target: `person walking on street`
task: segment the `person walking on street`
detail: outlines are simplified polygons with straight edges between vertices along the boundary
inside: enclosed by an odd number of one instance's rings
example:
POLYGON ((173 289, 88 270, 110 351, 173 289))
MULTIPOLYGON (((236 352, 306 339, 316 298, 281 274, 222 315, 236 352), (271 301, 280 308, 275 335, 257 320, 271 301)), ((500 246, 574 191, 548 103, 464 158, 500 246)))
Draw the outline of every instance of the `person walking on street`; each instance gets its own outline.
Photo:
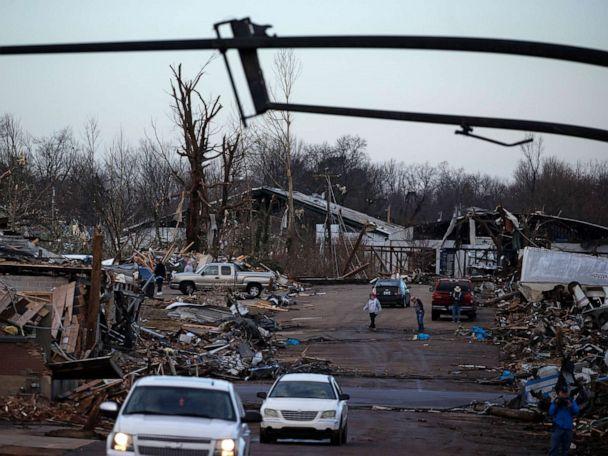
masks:
POLYGON ((375 322, 376 316, 381 312, 382 308, 379 301, 376 296, 376 294, 372 292, 368 301, 364 306, 363 310, 369 312, 370 322, 369 329, 376 329, 375 322))
POLYGON ((414 307, 416 314, 418 326, 418 331, 419 333, 424 332, 424 315, 425 313, 423 303, 420 298, 416 297, 413 298, 414 303, 414 307))
POLYGON ((551 404, 549 408, 549 415, 553 420, 553 426, 549 456, 567 455, 572 441, 573 433, 573 417, 579 413, 579 407, 575 400, 570 398, 568 392, 568 387, 564 382, 558 389, 557 397, 551 404))
POLYGON ((451 295, 452 301, 452 322, 460 323, 460 314, 461 306, 463 299, 463 295, 462 290, 460 286, 456 285, 451 295))
POLYGON ((156 264, 154 271, 155 280, 157 287, 157 291, 156 296, 162 296, 162 288, 163 284, 166 274, 166 268, 161 258, 156 264))

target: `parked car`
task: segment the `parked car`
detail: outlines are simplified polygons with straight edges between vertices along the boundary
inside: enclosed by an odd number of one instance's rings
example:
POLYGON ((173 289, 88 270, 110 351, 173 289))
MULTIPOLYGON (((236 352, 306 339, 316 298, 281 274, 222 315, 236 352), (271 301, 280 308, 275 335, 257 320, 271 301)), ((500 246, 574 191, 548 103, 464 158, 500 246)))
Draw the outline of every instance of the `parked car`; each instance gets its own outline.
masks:
POLYGON ((103 402, 99 408, 104 415, 117 418, 112 431, 108 436, 106 446, 107 455, 117 456, 134 455, 202 454, 229 456, 248 455, 250 450, 250 429, 246 423, 261 422, 261 416, 258 412, 252 411, 245 412, 241 401, 232 384, 225 381, 205 378, 170 376, 149 376, 138 380, 131 389, 121 408, 114 402, 103 402))
POLYGON ((373 286, 378 299, 383 307, 393 306, 404 307, 409 307, 410 303, 410 293, 403 279, 399 278, 400 279, 378 279, 373 286))
POLYGON ((348 409, 347 402, 349 395, 343 393, 333 376, 318 374, 286 374, 277 379, 268 393, 258 393, 258 397, 265 399, 261 407, 262 421, 260 431, 260 443, 273 443, 278 438, 330 439, 333 446, 347 443, 348 415, 348 409))
POLYGON ((446 314, 451 315, 452 311, 452 299, 451 294, 457 285, 462 289, 463 297, 463 301, 461 305, 461 315, 467 316, 471 321, 475 321, 476 317, 476 305, 473 292, 473 286, 470 280, 466 279, 453 279, 444 278, 436 280, 435 285, 431 287, 432 295, 432 320, 438 320, 442 314, 446 314))
POLYGON ((174 274, 170 282, 170 288, 174 289, 178 289, 184 294, 191 294, 196 290, 205 290, 212 289, 218 286, 236 291, 244 291, 253 297, 258 297, 264 288, 271 288, 275 277, 274 273, 270 272, 259 272, 243 270, 240 266, 234 263, 208 263, 195 272, 186 272, 174 274))

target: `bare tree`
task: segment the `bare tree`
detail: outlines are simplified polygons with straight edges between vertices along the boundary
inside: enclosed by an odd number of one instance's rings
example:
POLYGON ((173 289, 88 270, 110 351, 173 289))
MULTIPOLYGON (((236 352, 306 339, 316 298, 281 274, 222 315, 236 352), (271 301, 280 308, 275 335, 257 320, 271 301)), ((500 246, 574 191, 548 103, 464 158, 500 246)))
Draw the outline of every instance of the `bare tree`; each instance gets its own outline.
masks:
POLYGON ((44 193, 44 189, 36 189, 35 179, 31 164, 31 140, 15 118, 7 114, 0 118, 0 173, 2 177, 0 184, 0 203, 6 212, 9 229, 18 230, 32 222, 36 218, 39 207, 38 202, 44 193))
POLYGON ((64 193, 67 189, 65 185, 74 168, 77 158, 77 145, 70 128, 65 128, 47 137, 35 139, 35 151, 32 155, 32 169, 36 179, 36 184, 41 194, 39 201, 38 221, 48 232, 52 247, 62 250, 63 246, 63 238, 65 223, 61 214, 69 213, 68 208, 73 205, 69 198, 64 198, 64 193))
MULTIPOLYGON (((264 159, 281 163, 284 169, 286 180, 288 196, 287 201, 287 231, 286 246, 288 251, 292 250, 296 235, 296 228, 294 202, 293 196, 294 186, 292 163, 294 153, 298 145, 293 130, 294 114, 288 111, 270 111, 265 118, 257 141, 263 144, 262 150, 264 159)), ((290 48, 278 52, 274 58, 273 71, 277 82, 271 93, 274 99, 287 103, 291 102, 295 84, 301 73, 301 63, 290 48)))
POLYGON ((165 216, 176 210, 177 203, 182 195, 182 182, 184 182, 183 161, 176 159, 175 154, 167 155, 169 147, 162 144, 160 146, 150 138, 146 138, 140 141, 138 152, 140 163, 138 170, 138 186, 140 190, 140 205, 138 209, 138 218, 145 220, 152 216, 154 227, 156 245, 160 247, 164 242, 173 241, 162 236, 161 228, 164 224, 165 216))
POLYGON ((127 143, 121 132, 106 152, 101 169, 96 175, 95 198, 95 206, 106 234, 110 249, 116 258, 121 258, 126 252, 128 241, 124 230, 134 223, 138 204, 138 190, 136 182, 138 160, 133 150, 127 143))
POLYGON ((100 219, 96 210, 97 204, 95 198, 99 195, 96 190, 98 169, 97 156, 101 146, 100 131, 96 119, 90 117, 85 124, 80 147, 78 148, 74 166, 67 180, 66 188, 62 196, 65 202, 69 207, 69 219, 72 224, 80 224, 84 226, 93 226, 99 223, 100 219))
POLYGON ((407 226, 415 223, 419 215, 425 206, 432 197, 433 188, 435 184, 437 169, 426 163, 422 164, 415 164, 406 168, 402 163, 404 171, 403 182, 401 185, 403 216, 402 223, 407 226))
POLYGON ((190 168, 189 182, 182 183, 189 186, 187 192, 189 197, 186 230, 187 241, 193 243, 195 248, 199 250, 203 248, 202 240, 205 227, 209 226, 208 212, 204 201, 208 201, 206 175, 206 169, 210 166, 210 162, 219 156, 217 143, 212 142, 214 120, 222 108, 219 97, 205 99, 197 88, 204 74, 205 66, 191 79, 187 79, 183 76, 181 63, 177 67, 171 66, 173 77, 171 84, 172 108, 176 125, 180 128, 182 136, 182 142, 177 153, 186 159, 190 168))
POLYGON ((242 160, 243 151, 240 147, 240 133, 222 134, 216 123, 218 114, 222 108, 219 97, 204 98, 198 90, 198 86, 204 74, 205 66, 191 79, 185 79, 180 65, 171 68, 173 75, 172 83, 172 107, 175 121, 181 131, 182 141, 177 153, 187 161, 189 166, 188 180, 182 178, 181 183, 186 188, 189 197, 186 230, 187 242, 193 242, 198 251, 208 247, 214 255, 218 254, 222 228, 228 212, 239 204, 231 200, 231 195, 242 160), (203 245, 203 239, 207 239, 207 246, 203 245))
POLYGON ((216 231, 213 235, 211 242, 207 241, 212 253, 215 257, 220 252, 220 244, 223 237, 224 229, 227 225, 229 212, 237 209, 241 207, 245 201, 242 197, 237 197, 233 191, 237 186, 244 159, 244 150, 240 145, 240 133, 237 132, 231 136, 224 135, 222 141, 220 158, 217 162, 215 168, 215 175, 212 181, 207 186, 209 193, 212 197, 213 201, 205 201, 211 214, 215 220, 215 225, 216 231))
POLYGON ((538 209, 537 192, 537 186, 542 167, 544 147, 543 142, 543 138, 529 134, 527 137, 532 139, 533 141, 520 146, 524 157, 520 160, 514 173, 515 182, 522 186, 526 194, 524 200, 530 209, 538 209))

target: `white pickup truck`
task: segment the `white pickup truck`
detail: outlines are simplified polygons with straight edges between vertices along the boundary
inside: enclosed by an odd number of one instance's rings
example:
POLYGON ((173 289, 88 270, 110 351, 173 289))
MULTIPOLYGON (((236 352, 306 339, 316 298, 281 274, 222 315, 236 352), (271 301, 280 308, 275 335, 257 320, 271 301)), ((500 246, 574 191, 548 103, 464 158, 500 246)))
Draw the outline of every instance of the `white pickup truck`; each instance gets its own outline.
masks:
POLYGON ((264 288, 270 288, 276 275, 271 272, 259 272, 243 270, 240 266, 234 263, 208 263, 200 268, 195 272, 176 273, 170 281, 170 288, 174 289, 178 289, 185 294, 191 294, 196 290, 206 290, 218 287, 229 289, 236 291, 244 291, 253 297, 258 297, 264 288))

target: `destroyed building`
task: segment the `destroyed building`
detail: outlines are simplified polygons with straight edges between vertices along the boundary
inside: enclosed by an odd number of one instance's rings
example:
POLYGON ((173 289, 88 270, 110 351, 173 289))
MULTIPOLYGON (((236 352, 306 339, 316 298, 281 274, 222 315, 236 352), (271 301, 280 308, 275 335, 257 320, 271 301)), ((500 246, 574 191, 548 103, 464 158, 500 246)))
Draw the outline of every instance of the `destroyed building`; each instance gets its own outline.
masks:
POLYGON ((401 244, 425 249, 433 249, 435 253, 435 274, 450 276, 466 276, 491 274, 500 269, 514 267, 518 261, 518 253, 526 246, 537 247, 566 252, 599 255, 608 255, 608 228, 587 222, 537 212, 529 214, 513 214, 500 206, 493 210, 478 208, 469 208, 454 216, 449 220, 426 223, 407 228, 409 239, 401 244))
MULTIPOLYGON (((539 247, 568 252, 608 256, 608 227, 587 222, 538 212, 513 214, 501 206, 491 209, 473 207, 456 211, 451 219, 422 223, 407 227, 380 219, 338 204, 322 195, 309 195, 297 191, 293 193, 297 222, 313 238, 321 253, 330 240, 333 245, 341 244, 349 251, 355 251, 359 258, 359 265, 367 264, 365 275, 370 277, 401 271, 419 271, 445 276, 468 276, 494 274, 498 270, 513 268, 518 261, 518 252, 526 246, 539 247)), ((251 211, 245 211, 238 222, 249 227, 251 252, 266 252, 273 236, 279 236, 286 231, 288 191, 277 188, 265 186, 256 188, 240 196, 249 198, 251 211)), ((149 245, 159 239, 166 244, 185 237, 184 228, 179 226, 175 213, 162 218, 160 227, 150 220, 128 228, 124 235, 146 241, 141 245, 149 245)))

